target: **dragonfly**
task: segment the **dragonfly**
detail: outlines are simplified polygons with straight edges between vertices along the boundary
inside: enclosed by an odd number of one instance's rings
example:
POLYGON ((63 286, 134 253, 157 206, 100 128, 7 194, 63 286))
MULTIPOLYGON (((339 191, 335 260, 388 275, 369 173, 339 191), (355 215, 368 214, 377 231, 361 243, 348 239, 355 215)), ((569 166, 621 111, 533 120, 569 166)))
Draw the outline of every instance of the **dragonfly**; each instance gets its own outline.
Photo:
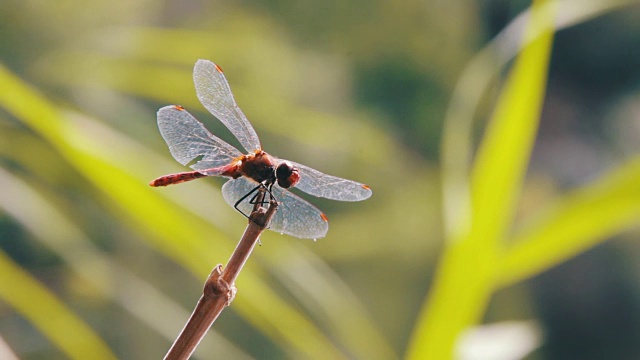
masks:
POLYGON ((195 170, 162 176, 152 181, 150 186, 159 187, 181 183, 209 176, 229 178, 222 188, 223 197, 227 203, 246 216, 252 211, 255 197, 249 197, 260 188, 264 188, 267 194, 277 201, 279 206, 271 221, 268 229, 300 238, 318 239, 324 237, 328 230, 328 217, 318 208, 289 190, 294 187, 312 196, 341 201, 362 201, 372 196, 372 189, 365 184, 329 175, 296 162, 277 158, 264 151, 253 127, 236 102, 221 67, 209 60, 198 60, 195 65, 193 75, 197 96, 202 105, 228 128, 247 152, 242 152, 208 131, 205 126, 180 105, 171 105, 161 108, 157 114, 158 127, 173 157, 184 166, 193 163, 190 167, 195 170))

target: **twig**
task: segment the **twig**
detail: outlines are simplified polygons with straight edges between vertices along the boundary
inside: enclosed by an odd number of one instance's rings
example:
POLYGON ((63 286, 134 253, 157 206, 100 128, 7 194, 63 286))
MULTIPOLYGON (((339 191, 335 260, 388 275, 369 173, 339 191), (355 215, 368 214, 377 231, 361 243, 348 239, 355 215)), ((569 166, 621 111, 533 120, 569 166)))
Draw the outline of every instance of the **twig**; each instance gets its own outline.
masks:
POLYGON ((264 198, 264 189, 261 188, 256 200, 256 204, 250 216, 248 225, 242 237, 228 262, 227 267, 223 269, 222 265, 218 264, 212 271, 205 283, 203 293, 186 325, 166 355, 164 360, 185 360, 189 358, 201 340, 223 309, 231 303, 237 291, 234 284, 235 280, 259 239, 260 234, 264 231, 277 208, 277 201, 271 200, 268 210, 261 206, 264 198))

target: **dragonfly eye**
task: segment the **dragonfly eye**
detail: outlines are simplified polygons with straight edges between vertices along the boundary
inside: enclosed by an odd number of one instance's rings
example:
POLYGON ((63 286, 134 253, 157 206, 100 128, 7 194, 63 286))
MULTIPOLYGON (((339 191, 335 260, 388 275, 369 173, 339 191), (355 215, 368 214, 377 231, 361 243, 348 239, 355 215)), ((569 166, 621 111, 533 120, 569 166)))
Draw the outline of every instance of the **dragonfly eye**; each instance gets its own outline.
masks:
POLYGON ((290 162, 284 161, 277 166, 276 171, 276 177, 278 185, 283 188, 289 188, 295 185, 300 179, 300 175, 298 169, 293 166, 290 162))

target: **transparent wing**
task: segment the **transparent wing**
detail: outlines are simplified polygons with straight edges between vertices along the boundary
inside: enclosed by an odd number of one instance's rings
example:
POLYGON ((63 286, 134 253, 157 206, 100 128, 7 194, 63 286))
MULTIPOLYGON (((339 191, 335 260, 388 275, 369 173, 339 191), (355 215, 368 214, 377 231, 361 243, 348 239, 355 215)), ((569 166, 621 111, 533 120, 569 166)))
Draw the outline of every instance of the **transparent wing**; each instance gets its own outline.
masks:
POLYGON ((236 103, 228 83, 220 67, 213 63, 207 60, 198 60, 195 66, 193 76, 198 98, 204 107, 223 123, 234 135, 248 152, 261 149, 261 145, 258 136, 250 123, 236 103))
POLYGON ((313 196, 322 197, 329 199, 343 201, 359 201, 367 199, 372 195, 372 191, 367 185, 353 181, 325 174, 319 171, 298 163, 291 162, 294 166, 298 168, 300 172, 300 179, 298 183, 295 187, 313 196))
POLYGON ((186 165, 197 157, 202 156, 197 163, 191 166, 194 170, 202 170, 219 167, 228 164, 234 159, 242 155, 237 149, 210 133, 202 124, 183 108, 179 106, 172 105, 163 107, 158 111, 157 116, 158 126, 161 134, 165 140, 173 157, 182 165, 186 165))
MULTIPOLYGON (((296 195, 275 185, 272 190, 275 197, 280 204, 271 221, 269 228, 270 230, 300 238, 313 239, 325 237, 328 230, 328 223, 324 214, 314 206, 296 195)), ((233 206, 236 201, 256 187, 258 184, 243 177, 228 181, 222 186, 222 192, 226 202, 233 206)), ((247 215, 252 211, 253 205, 249 203, 251 197, 247 197, 238 207, 247 215)))

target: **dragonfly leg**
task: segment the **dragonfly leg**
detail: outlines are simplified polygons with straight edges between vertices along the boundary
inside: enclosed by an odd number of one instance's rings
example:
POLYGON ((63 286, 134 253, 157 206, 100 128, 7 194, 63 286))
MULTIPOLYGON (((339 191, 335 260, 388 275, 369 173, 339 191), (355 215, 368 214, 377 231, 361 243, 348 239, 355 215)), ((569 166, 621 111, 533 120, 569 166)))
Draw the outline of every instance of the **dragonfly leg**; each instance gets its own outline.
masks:
MULTIPOLYGON (((261 205, 265 205, 269 204, 271 200, 276 200, 275 196, 273 195, 272 190, 273 184, 271 184, 267 185, 263 183, 258 186, 258 189, 261 185, 262 186, 269 197, 268 201, 264 196, 261 201, 258 202, 259 194, 259 193, 255 194, 250 200, 249 203, 253 205, 257 204, 261 205)), ((256 190, 255 188, 252 192, 256 190)))
POLYGON ((259 185, 254 188, 249 192, 243 196, 234 204, 234 208, 239 212, 245 216, 245 217, 250 218, 249 215, 245 214, 242 210, 239 209, 239 204, 250 196, 255 193, 251 198, 250 197, 249 203, 253 205, 257 204, 262 206, 263 205, 269 204, 271 200, 277 201, 275 197, 272 192, 273 184, 265 185, 264 183, 260 183, 259 185), (258 199, 260 196, 260 192, 254 193, 258 190, 262 188, 265 190, 269 197, 269 200, 266 200, 263 196, 259 202, 258 199))
MULTIPOLYGON (((259 189, 260 188, 264 186, 263 184, 260 184, 254 188, 249 192, 243 196, 238 200, 235 202, 234 207, 235 209, 249 219, 249 215, 245 214, 243 211, 238 208, 238 205, 244 200, 259 189)), ((250 200, 251 204, 257 194, 250 200)))
MULTIPOLYGON (((267 200, 264 197, 260 203, 260 205, 264 205, 269 204, 271 200, 277 201, 272 191, 273 183, 268 185, 262 184, 265 190, 269 197, 269 200, 267 200)), ((255 204, 258 196, 258 194, 257 194, 255 195, 254 195, 250 202, 251 204, 255 204)))

